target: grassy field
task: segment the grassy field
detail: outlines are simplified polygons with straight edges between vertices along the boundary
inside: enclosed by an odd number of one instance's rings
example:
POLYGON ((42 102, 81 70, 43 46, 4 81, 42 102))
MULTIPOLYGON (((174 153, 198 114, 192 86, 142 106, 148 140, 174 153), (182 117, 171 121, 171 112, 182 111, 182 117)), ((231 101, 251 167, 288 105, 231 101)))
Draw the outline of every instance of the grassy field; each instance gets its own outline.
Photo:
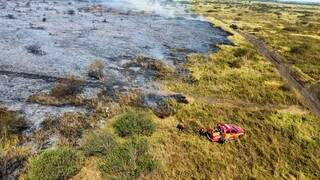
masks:
POLYGON ((312 79, 311 84, 320 81, 320 53, 320 6, 312 5, 297 5, 287 4, 265 3, 255 3, 253 0, 252 3, 244 2, 237 3, 230 1, 210 1, 196 0, 195 10, 210 18, 211 17, 221 21, 226 24, 236 23, 243 30, 253 33, 265 41, 271 46, 287 58, 288 62, 291 66, 300 70, 306 76, 312 79))
MULTIPOLYGON (((317 55, 319 48, 319 38, 318 7, 268 4, 252 4, 197 0, 193 7, 195 11, 203 14, 216 25, 235 34, 230 37, 235 46, 220 46, 219 52, 208 55, 190 54, 184 67, 190 72, 192 79, 172 74, 158 81, 163 84, 163 89, 183 94, 188 97, 189 103, 183 104, 168 102, 170 107, 175 109, 175 115, 161 120, 146 108, 126 106, 133 103, 117 104, 107 112, 104 108, 112 106, 101 100, 95 107, 96 113, 88 118, 82 115, 68 114, 61 118, 62 126, 57 125, 49 129, 72 141, 61 142, 53 149, 43 151, 29 158, 27 168, 21 179, 38 179, 45 172, 48 179, 63 178, 82 179, 298 179, 320 179, 320 118, 312 115, 301 101, 299 96, 281 77, 272 64, 259 55, 249 43, 229 28, 230 22, 237 21, 239 26, 255 33, 288 58, 290 64, 298 69, 307 77, 312 79, 311 84, 319 81, 319 59, 317 55), (247 133, 243 139, 221 145, 209 142, 206 137, 201 137, 198 132, 201 127, 213 127, 218 123, 232 123, 243 127, 247 133), (301 26, 296 24, 300 15, 309 13, 306 26, 301 26), (301 52, 301 47, 295 48, 302 40, 309 44, 301 52), (179 123, 185 124, 185 129, 181 131, 176 128, 179 123), (96 128, 99 121, 107 122, 102 128, 96 128), (300 30, 293 33, 290 28, 294 26, 300 30), (85 130, 83 123, 90 128, 85 130), (313 28, 308 28, 311 23, 313 28)), ((0 128, 6 132, 5 136, 9 136, 16 140, 16 131, 10 131, 11 126, 5 121, 0 121, 0 128)), ((7 140, 0 149, 1 156, 5 156, 9 151, 12 143, 7 140)), ((1 110, 0 115, 13 120, 17 118, 12 112, 1 110)))

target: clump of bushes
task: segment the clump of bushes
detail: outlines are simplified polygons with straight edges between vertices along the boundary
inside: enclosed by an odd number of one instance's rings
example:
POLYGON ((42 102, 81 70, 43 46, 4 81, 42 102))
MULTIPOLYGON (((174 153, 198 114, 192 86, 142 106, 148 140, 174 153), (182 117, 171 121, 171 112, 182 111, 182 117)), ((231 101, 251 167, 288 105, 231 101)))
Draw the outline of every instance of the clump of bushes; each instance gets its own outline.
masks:
POLYGON ((29 160, 27 174, 25 179, 40 180, 66 179, 71 177, 77 173, 80 169, 82 164, 83 159, 83 155, 76 151, 69 148, 60 148, 56 149, 52 149, 46 150, 39 155, 34 157, 29 160))
POLYGON ((80 92, 81 92, 83 83, 83 81, 77 78, 72 76, 72 77, 64 79, 58 81, 51 90, 51 95, 55 97, 60 98, 68 96, 72 96, 80 92))
POLYGON ((138 135, 144 135, 148 136, 152 135, 155 130, 156 130, 156 126, 151 115, 149 113, 140 111, 134 112, 131 111, 124 114, 119 117, 113 125, 117 134, 122 137, 138 135))
POLYGON ((98 155, 106 155, 115 147, 117 143, 113 135, 107 132, 103 131, 95 131, 97 132, 90 133, 85 136, 81 144, 81 148, 87 156, 98 155))
POLYGON ((88 76, 95 79, 100 80, 102 80, 104 77, 104 73, 103 71, 105 67, 104 63, 100 60, 96 60, 96 61, 93 62, 95 63, 90 64, 88 70, 88 76))
POLYGON ((249 52, 250 51, 246 48, 238 48, 234 50, 233 55, 236 57, 241 57, 246 56, 249 52))
POLYGON ((99 167, 103 175, 107 179, 137 179, 140 175, 145 174, 151 173, 153 171, 157 168, 157 161, 153 158, 149 152, 149 144, 146 138, 133 138, 133 139, 114 149, 109 153, 101 163, 99 167))
POLYGON ((301 54, 306 51, 306 50, 310 48, 311 47, 307 44, 305 43, 301 43, 303 44, 292 46, 290 49, 290 53, 301 54))

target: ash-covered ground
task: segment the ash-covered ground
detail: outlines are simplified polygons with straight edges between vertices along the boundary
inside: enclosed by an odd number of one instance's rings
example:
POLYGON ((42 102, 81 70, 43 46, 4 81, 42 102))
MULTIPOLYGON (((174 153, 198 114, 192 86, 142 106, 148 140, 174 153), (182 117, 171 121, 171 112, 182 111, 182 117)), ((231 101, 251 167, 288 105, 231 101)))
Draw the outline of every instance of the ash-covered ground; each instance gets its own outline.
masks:
MULTIPOLYGON (((154 89, 151 78, 141 72, 139 68, 126 66, 137 56, 142 56, 154 58, 174 68, 184 62, 184 57, 189 53, 208 53, 216 50, 216 44, 228 44, 227 33, 207 22, 199 20, 200 18, 182 13, 181 9, 177 10, 180 16, 176 15, 173 5, 167 9, 159 9, 163 3, 157 3, 149 12, 140 4, 135 3, 125 8, 114 1, 106 0, 93 1, 37 0, 13 0, 9 1, 0 1, 0 104, 11 109, 19 111, 37 125, 46 115, 59 115, 64 112, 87 111, 82 108, 70 106, 59 107, 47 106, 26 102, 29 96, 39 92, 48 91, 56 79, 72 76, 76 76, 91 82, 87 75, 89 65, 97 59, 101 60, 105 64, 104 73, 106 77, 105 84, 109 86, 145 89, 154 89)), ((84 91, 84 95, 90 95, 95 87, 88 86, 84 91)))

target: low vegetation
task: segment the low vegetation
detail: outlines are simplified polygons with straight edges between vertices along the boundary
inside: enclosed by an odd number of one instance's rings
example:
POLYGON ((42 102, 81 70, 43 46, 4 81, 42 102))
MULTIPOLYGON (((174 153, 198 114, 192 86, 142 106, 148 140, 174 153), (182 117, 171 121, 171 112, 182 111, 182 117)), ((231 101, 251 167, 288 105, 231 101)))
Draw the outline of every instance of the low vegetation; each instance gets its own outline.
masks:
POLYGON ((218 21, 226 25, 230 25, 236 23, 237 27, 243 30, 254 34, 262 39, 275 49, 288 60, 288 65, 296 67, 302 71, 305 75, 314 79, 314 82, 320 81, 320 67, 319 63, 320 51, 320 24, 318 23, 320 20, 320 6, 312 5, 281 4, 279 3, 266 3, 254 1, 246 2, 244 1, 236 3, 231 0, 222 1, 214 0, 211 1, 197 0, 194 3, 194 9, 208 18, 215 21, 215 24, 218 21), (239 17, 235 22, 235 17, 239 17))
MULTIPOLYGON (((319 118, 311 114, 299 100, 297 95, 280 76, 276 69, 268 61, 263 58, 241 37, 229 27, 235 16, 241 12, 241 17, 238 21, 241 29, 262 25, 259 31, 260 38, 266 35, 285 41, 292 40, 287 38, 277 37, 278 34, 269 34, 273 31, 266 31, 280 23, 270 18, 272 25, 267 21, 260 21, 266 17, 276 15, 287 14, 284 10, 281 14, 267 14, 279 8, 274 4, 251 4, 216 1, 203 1, 199 0, 194 5, 196 11, 202 13, 214 23, 233 33, 232 39, 236 46, 220 46, 220 50, 216 53, 208 56, 194 54, 188 57, 185 67, 193 76, 194 82, 190 83, 178 78, 168 80, 164 86, 170 90, 187 95, 194 100, 188 104, 173 104, 176 114, 171 118, 157 123, 157 130, 152 137, 151 142, 154 142, 153 152, 159 156, 161 162, 165 162, 164 175, 169 178, 194 179, 214 179, 218 177, 222 179, 288 179, 292 178, 315 179, 320 177, 319 150, 315 147, 319 146, 319 118), (214 144, 199 136, 198 131, 201 127, 213 127, 218 123, 229 123, 236 124, 244 128, 246 132, 244 139, 222 145, 214 144), (184 124, 184 131, 176 130, 177 124, 184 124)), ((308 47, 300 53, 308 55, 304 52, 311 51, 317 45, 311 44, 312 48, 308 47)), ((311 60, 306 57, 305 61, 311 60)))
MULTIPOLYGON (((239 28, 254 33, 288 58, 288 64, 297 70, 315 92, 319 77, 317 60, 318 40, 318 7, 301 6, 302 10, 292 5, 280 5, 272 3, 232 3, 228 1, 210 1, 196 0, 194 4, 194 10, 205 15, 209 20, 234 34, 230 38, 236 46, 221 45, 216 53, 207 55, 191 54, 182 68, 188 73, 188 77, 170 76, 172 71, 155 61, 142 58, 135 61, 134 66, 160 73, 164 89, 184 95, 179 103, 177 99, 173 102, 165 102, 158 111, 141 107, 141 95, 135 92, 108 98, 101 98, 96 104, 93 115, 83 114, 67 114, 61 118, 49 120, 42 124, 44 130, 58 134, 66 143, 60 143, 53 149, 46 150, 30 158, 25 176, 26 179, 66 179, 75 175, 75 179, 81 175, 82 179, 140 179, 320 179, 320 133, 319 118, 311 114, 288 83, 283 80, 273 65, 258 54, 253 47, 229 27, 232 21, 236 21, 239 28), (244 128, 246 133, 243 139, 223 144, 215 144, 200 136, 198 130, 203 127, 213 127, 218 123, 229 123, 236 124, 244 128), (122 114, 110 113, 110 99, 115 100, 119 103, 116 112, 122 114), (307 35, 298 34, 302 29, 307 35), (269 17, 271 21, 260 21, 269 17), (304 38, 307 45, 302 44, 304 38), (100 125, 101 120, 106 125, 100 125)), ((81 84, 78 80, 56 83, 51 93, 55 98, 63 98, 73 96, 81 91, 81 84)), ((0 118, 0 127, 15 130, 15 126, 3 125, 0 118)), ((17 118, 19 117, 6 112, 4 117, 17 118)))
POLYGON ((18 146, 23 142, 23 138, 22 134, 24 130, 28 127, 28 123, 24 120, 26 119, 20 117, 17 112, 11 111, 5 108, 0 108, 0 178, 6 177, 14 171, 23 168, 23 163, 29 154, 28 148, 18 146))
POLYGON ((91 64, 89 65, 88 70, 88 76, 95 79, 99 80, 103 80, 104 76, 104 70, 105 66, 103 62, 100 60, 96 60, 91 64))
POLYGON ((34 157, 29 160, 28 168, 27 172, 26 179, 35 180, 65 179, 69 178, 76 174, 80 170, 83 160, 83 156, 78 152, 69 148, 59 148, 53 149, 46 150, 37 156, 34 157))
POLYGON ((97 126, 97 121, 96 117, 91 116, 87 114, 81 113, 65 113, 62 117, 58 118, 49 118, 42 123, 41 125, 43 130, 58 134, 62 143, 70 145, 75 145, 79 142, 78 141, 82 136, 85 131, 92 129, 97 126))
POLYGON ((70 77, 65 79, 58 81, 60 82, 55 83, 55 84, 51 90, 51 95, 54 97, 61 98, 63 97, 76 95, 77 93, 81 92, 83 83, 83 81, 75 77, 70 77))
POLYGON ((133 61, 126 66, 136 66, 142 68, 142 70, 149 74, 147 75, 153 75, 155 78, 162 79, 165 77, 172 75, 174 72, 174 70, 169 66, 160 60, 155 59, 147 57, 141 56, 137 56, 133 61))
POLYGON ((86 106, 89 100, 79 96, 67 96, 61 97, 59 94, 59 97, 56 97, 46 93, 39 93, 37 94, 32 95, 28 98, 28 102, 35 103, 43 105, 57 106, 57 107, 69 105, 78 106, 86 106))
POLYGON ((153 120, 152 116, 148 113, 144 112, 128 112, 118 117, 118 118, 114 124, 114 127, 116 132, 119 136, 124 137, 138 135, 145 135, 150 136, 155 131, 156 127, 153 121, 153 120))
POLYGON ((19 116, 16 112, 10 111, 4 108, 0 108, 0 137, 1 137, 12 134, 18 134, 23 130, 27 128, 27 124, 25 120, 24 119, 19 117, 19 116))
POLYGON ((81 148, 87 156, 91 156, 96 155, 96 156, 103 155, 108 155, 112 149, 114 149, 117 143, 115 138, 114 135, 108 132, 101 130, 100 131, 92 132, 87 134, 83 139, 81 144, 81 148))
POLYGON ((146 138, 134 138, 112 150, 104 159, 100 164, 100 169, 103 175, 107 179, 134 179, 145 176, 153 171, 157 168, 157 163, 149 152, 149 144, 146 138))

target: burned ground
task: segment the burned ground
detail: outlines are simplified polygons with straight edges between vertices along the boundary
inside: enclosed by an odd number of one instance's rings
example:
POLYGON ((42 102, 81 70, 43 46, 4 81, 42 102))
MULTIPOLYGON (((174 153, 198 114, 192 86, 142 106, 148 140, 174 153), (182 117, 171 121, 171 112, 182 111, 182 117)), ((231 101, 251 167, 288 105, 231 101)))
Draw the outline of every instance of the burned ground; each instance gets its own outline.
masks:
MULTIPOLYGON (((84 1, 46 1, 40 2, 36 1, 0 2, 1 9, 0 14, 1 19, 0 24, 0 52, 2 56, 0 57, 1 85, 0 91, 2 104, 12 109, 19 110, 26 114, 34 114, 28 112, 32 105, 25 102, 28 97, 36 93, 49 91, 53 84, 45 80, 72 76, 76 76, 83 80, 87 80, 88 67, 98 58, 105 67, 102 73, 108 81, 119 81, 129 87, 137 87, 146 88, 151 86, 147 82, 150 78, 150 74, 140 73, 139 67, 128 67, 124 65, 131 62, 137 57, 142 56, 157 59, 165 65, 173 66, 180 62, 188 52, 194 52, 205 53, 215 51, 217 44, 230 42, 226 38, 228 34, 210 23, 191 18, 165 17, 151 13, 116 9, 105 4, 94 4, 84 1), (8 14, 12 14, 14 18, 8 18, 8 14), (180 49, 179 53, 174 49, 180 49)), ((61 112, 70 111, 81 111, 81 109, 60 109, 61 112)), ((51 114, 60 114, 54 109, 47 107, 51 114)), ((87 93, 93 89, 83 89, 87 93)), ((44 114, 49 112, 41 112, 44 114)))

